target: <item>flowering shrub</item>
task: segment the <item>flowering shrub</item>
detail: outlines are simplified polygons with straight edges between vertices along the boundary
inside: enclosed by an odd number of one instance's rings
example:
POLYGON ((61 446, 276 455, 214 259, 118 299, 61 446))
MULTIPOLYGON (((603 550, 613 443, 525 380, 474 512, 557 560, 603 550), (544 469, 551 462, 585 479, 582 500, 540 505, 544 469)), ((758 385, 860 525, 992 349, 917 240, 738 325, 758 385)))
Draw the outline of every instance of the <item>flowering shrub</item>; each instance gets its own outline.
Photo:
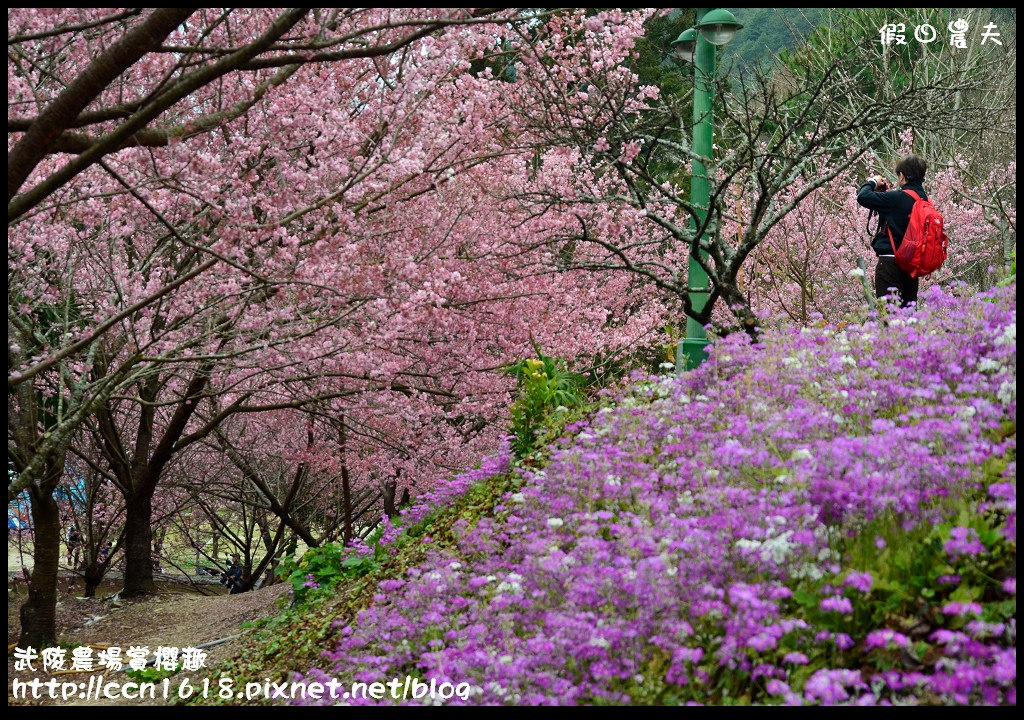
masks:
POLYGON ((538 433, 547 417, 558 410, 564 411, 582 404, 584 399, 582 391, 584 377, 560 368, 556 359, 545 355, 537 348, 537 358, 529 358, 511 365, 506 372, 516 377, 519 397, 511 408, 512 430, 514 437, 513 450, 517 458, 524 458, 535 449, 538 433))
POLYGON ((378 585, 378 593, 305 679, 347 678, 367 683, 409 674, 476 686, 475 703, 852 703, 1015 703, 1015 285, 961 298, 929 287, 917 312, 899 310, 840 332, 831 327, 770 334, 755 347, 742 334, 716 343, 708 363, 678 379, 640 378, 614 405, 572 425, 543 470, 522 470, 523 486, 497 506, 498 517, 456 522, 457 548, 432 551, 428 561, 378 585))

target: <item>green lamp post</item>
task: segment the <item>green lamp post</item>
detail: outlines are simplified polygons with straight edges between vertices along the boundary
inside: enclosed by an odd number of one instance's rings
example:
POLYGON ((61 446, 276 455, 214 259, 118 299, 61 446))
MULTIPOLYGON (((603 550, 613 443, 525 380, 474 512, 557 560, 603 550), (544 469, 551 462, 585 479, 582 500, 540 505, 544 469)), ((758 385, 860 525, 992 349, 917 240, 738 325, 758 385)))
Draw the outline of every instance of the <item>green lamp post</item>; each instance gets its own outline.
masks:
MULTIPOLYGON (((701 158, 711 158, 713 138, 713 85, 716 69, 716 47, 727 44, 743 26, 730 11, 723 9, 697 9, 695 28, 684 30, 672 44, 678 57, 684 61, 695 63, 695 77, 693 116, 693 152, 701 158)), ((677 346, 676 373, 697 367, 706 357, 707 336, 704 327, 688 315, 684 341, 677 346)), ((699 249, 705 238, 703 234, 694 243, 688 265, 687 286, 690 290, 691 304, 696 313, 704 309, 710 292, 708 276, 698 261, 698 252, 700 258, 706 260, 707 253, 699 249)), ((692 166, 691 189, 691 202, 696 212, 691 225, 694 230, 705 222, 710 201, 710 187, 705 163, 695 159, 692 166)))

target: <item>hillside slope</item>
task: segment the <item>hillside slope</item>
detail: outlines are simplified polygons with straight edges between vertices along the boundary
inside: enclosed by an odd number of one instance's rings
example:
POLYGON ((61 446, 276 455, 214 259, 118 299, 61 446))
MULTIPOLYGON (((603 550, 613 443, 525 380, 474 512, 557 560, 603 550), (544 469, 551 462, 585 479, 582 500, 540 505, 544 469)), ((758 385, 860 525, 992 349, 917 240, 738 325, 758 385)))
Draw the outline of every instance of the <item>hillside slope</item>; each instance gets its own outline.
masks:
MULTIPOLYGON (((384 681, 407 676, 472 686, 464 701, 475 703, 700 703, 1015 704, 1015 286, 978 296, 956 297, 931 288, 916 313, 901 311, 855 326, 770 335, 758 347, 737 336, 716 345, 709 363, 679 379, 643 379, 592 418, 571 425, 544 468, 505 473, 502 459, 473 475, 474 490, 439 515, 445 521, 395 541, 392 559, 376 572, 313 610, 319 633, 275 652, 274 668, 290 667, 292 680, 384 681)), ((293 623, 289 632, 301 638, 305 625, 293 623)))

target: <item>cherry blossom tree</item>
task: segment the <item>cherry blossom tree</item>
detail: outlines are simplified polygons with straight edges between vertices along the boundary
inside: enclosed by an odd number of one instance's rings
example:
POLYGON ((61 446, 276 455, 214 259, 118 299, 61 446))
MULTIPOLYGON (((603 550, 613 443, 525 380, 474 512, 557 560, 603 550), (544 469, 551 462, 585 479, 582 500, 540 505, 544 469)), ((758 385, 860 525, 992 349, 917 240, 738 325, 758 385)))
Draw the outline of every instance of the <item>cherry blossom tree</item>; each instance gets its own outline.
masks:
POLYGON ((385 491, 437 481, 439 470, 468 461, 473 452, 496 442, 509 383, 493 370, 528 352, 534 339, 550 351, 574 357, 632 345, 660 326, 659 305, 630 295, 635 281, 552 271, 545 239, 558 227, 502 193, 507 185, 535 183, 534 153, 502 101, 511 83, 478 62, 502 52, 495 29, 537 22, 521 13, 364 10, 272 13, 261 10, 192 13, 188 17, 60 11, 12 15, 10 114, 9 284, 17 301, 9 311, 10 442, 21 459, 8 496, 62 471, 68 446, 83 429, 92 435, 126 503, 126 592, 152 591, 153 502, 166 471, 232 419, 326 403, 352 435, 374 440, 352 455, 352 473, 388 462, 385 491), (44 433, 32 415, 49 393, 63 409, 44 433))

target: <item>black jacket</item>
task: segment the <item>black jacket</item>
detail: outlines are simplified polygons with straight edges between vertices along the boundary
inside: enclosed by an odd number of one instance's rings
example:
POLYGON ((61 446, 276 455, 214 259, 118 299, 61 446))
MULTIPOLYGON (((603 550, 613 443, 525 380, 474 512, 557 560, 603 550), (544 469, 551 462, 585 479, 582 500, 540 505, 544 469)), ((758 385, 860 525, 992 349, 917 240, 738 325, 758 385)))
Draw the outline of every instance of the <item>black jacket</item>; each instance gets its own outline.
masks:
POLYGON ((900 190, 891 190, 884 192, 875 192, 875 181, 869 180, 858 190, 857 201, 861 206, 877 212, 881 218, 880 229, 870 243, 877 256, 893 254, 893 247, 886 228, 891 228, 893 241, 898 249, 907 229, 911 212, 915 201, 913 197, 903 191, 902 188, 913 190, 924 200, 929 199, 920 181, 907 182, 900 190))

